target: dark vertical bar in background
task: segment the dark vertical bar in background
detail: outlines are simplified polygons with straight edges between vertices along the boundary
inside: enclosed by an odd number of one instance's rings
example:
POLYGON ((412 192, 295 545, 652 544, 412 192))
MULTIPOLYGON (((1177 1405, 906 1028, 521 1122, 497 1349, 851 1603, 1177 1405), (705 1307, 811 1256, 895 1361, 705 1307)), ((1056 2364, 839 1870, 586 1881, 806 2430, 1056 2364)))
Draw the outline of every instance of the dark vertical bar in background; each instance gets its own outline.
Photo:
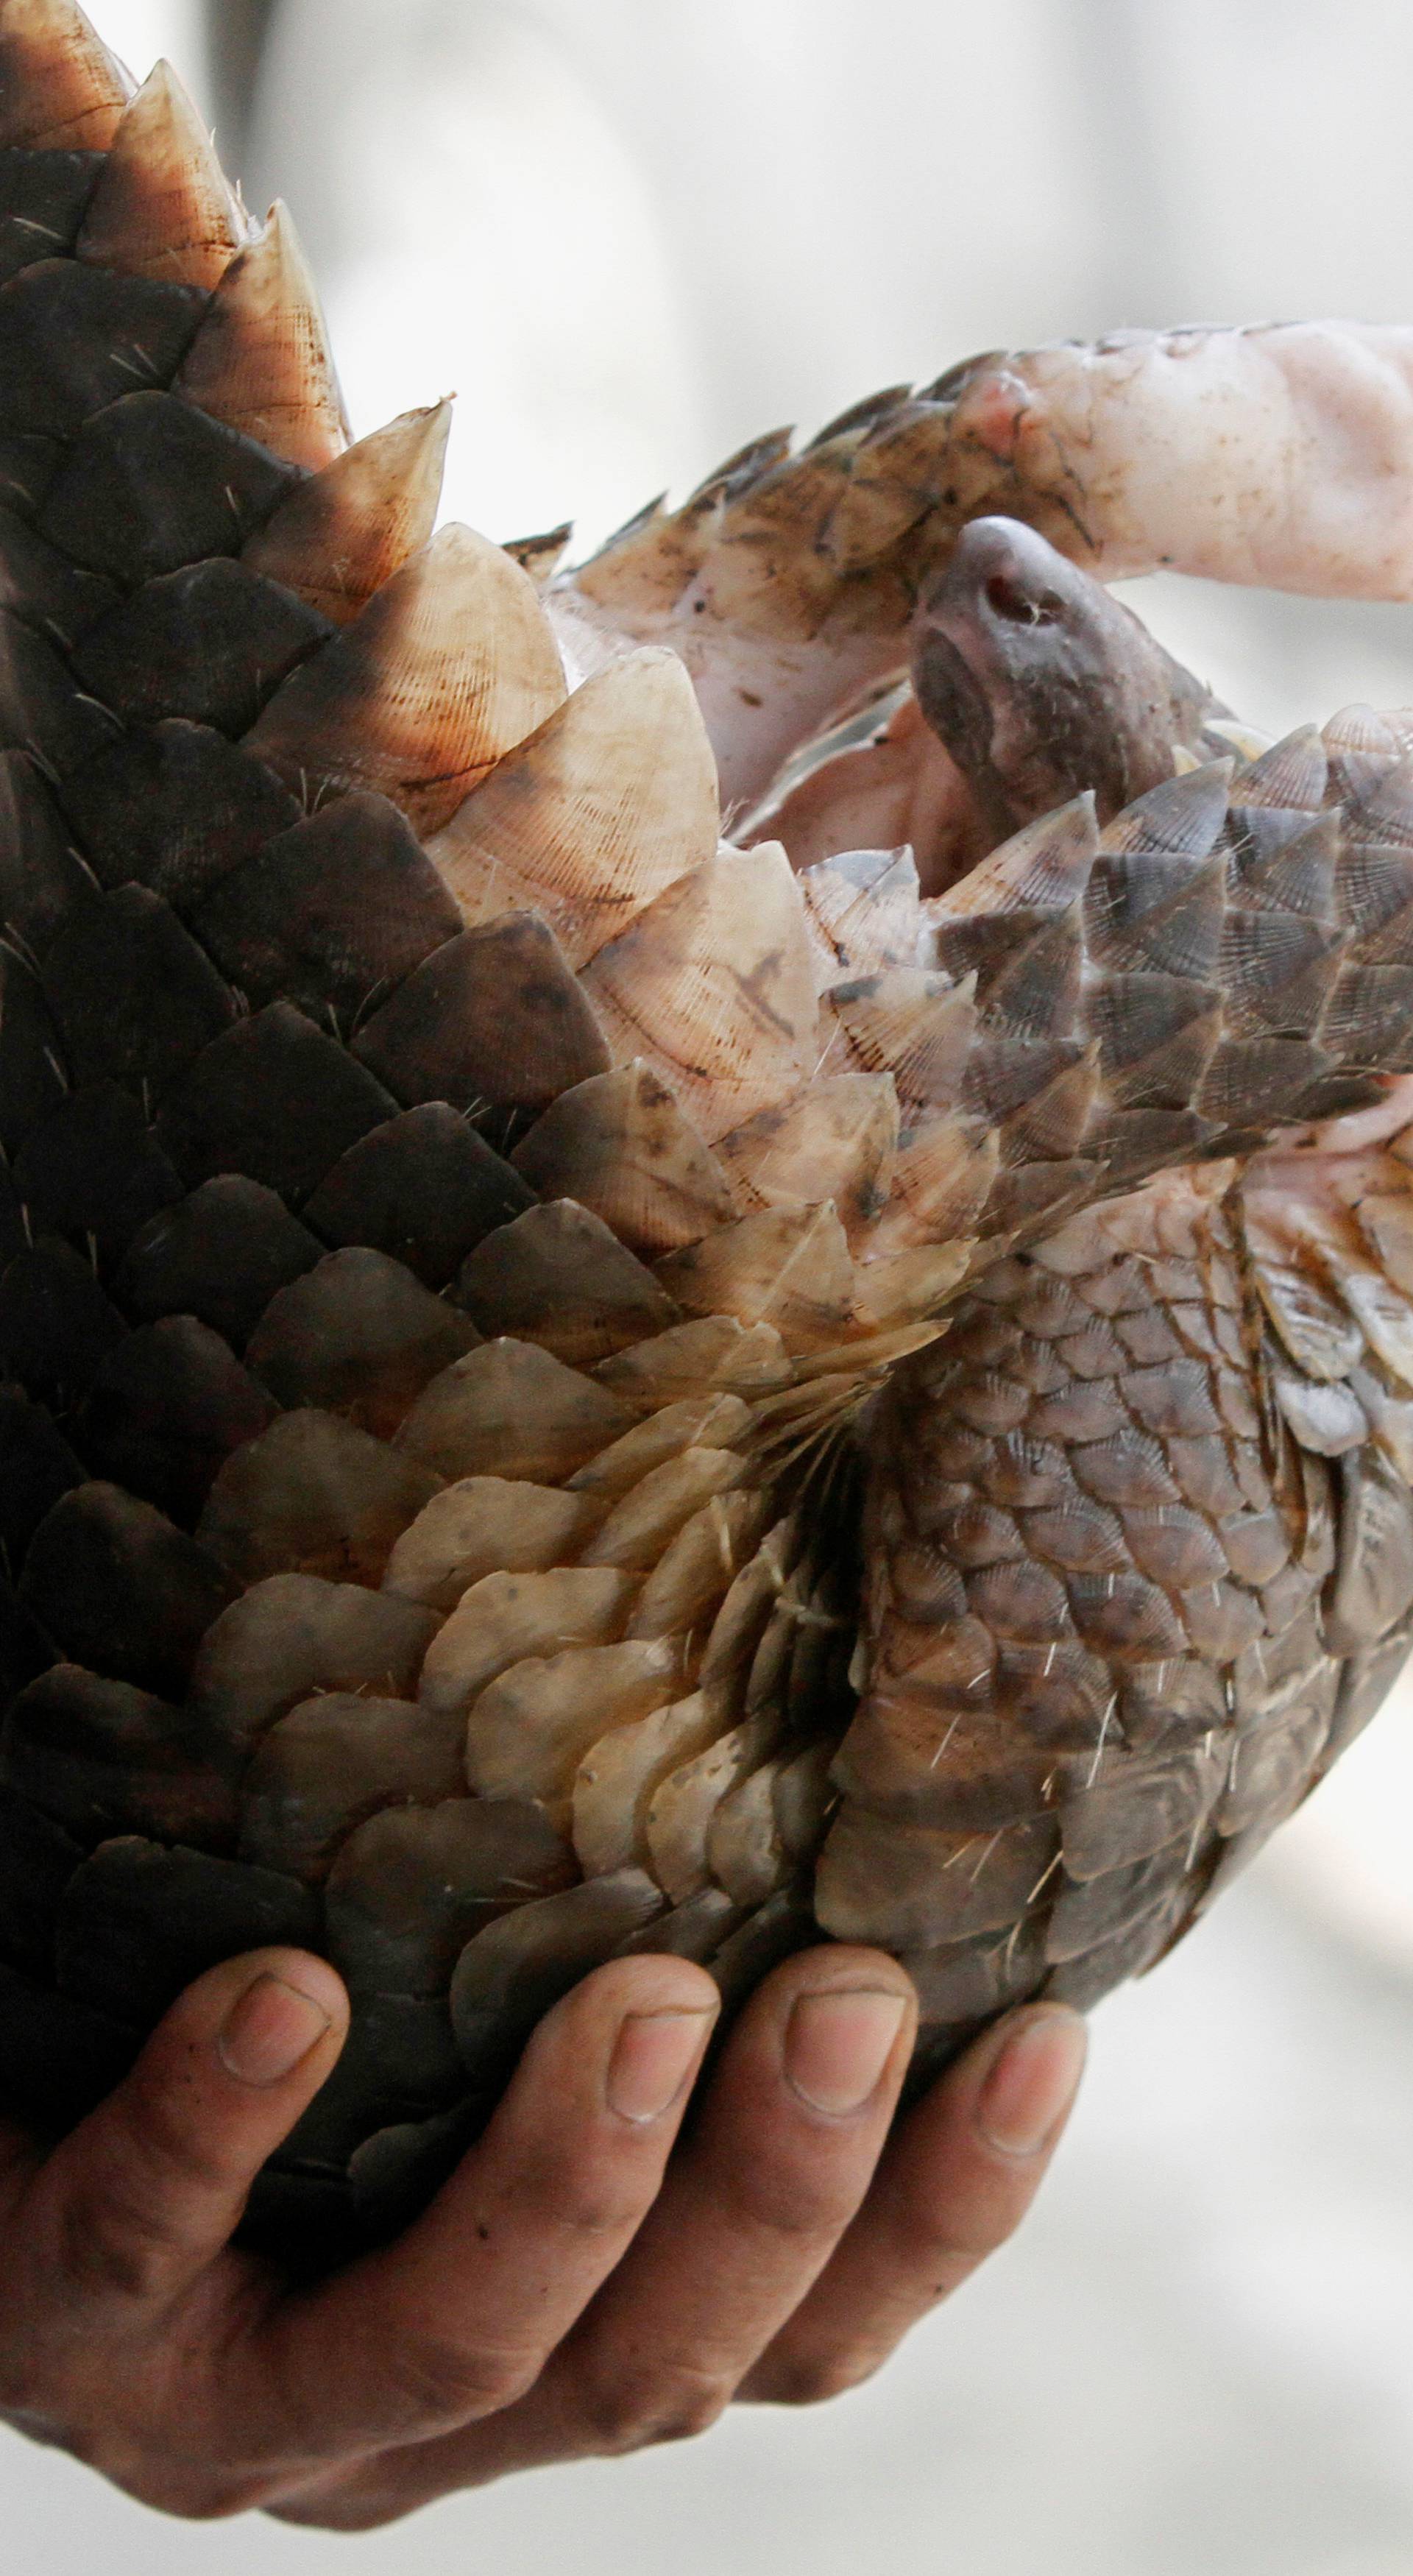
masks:
POLYGON ((235 177, 244 170, 262 59, 281 0, 206 0, 206 26, 217 145, 225 168, 235 177))
POLYGON ((1188 319, 1187 256, 1175 223, 1174 177, 1160 124, 1161 102, 1154 97, 1154 73, 1145 32, 1146 0, 1067 0, 1063 23, 1088 110, 1084 140, 1092 190, 1095 254, 1090 276, 1087 319, 1076 326, 1096 333, 1129 327, 1163 328, 1188 319))

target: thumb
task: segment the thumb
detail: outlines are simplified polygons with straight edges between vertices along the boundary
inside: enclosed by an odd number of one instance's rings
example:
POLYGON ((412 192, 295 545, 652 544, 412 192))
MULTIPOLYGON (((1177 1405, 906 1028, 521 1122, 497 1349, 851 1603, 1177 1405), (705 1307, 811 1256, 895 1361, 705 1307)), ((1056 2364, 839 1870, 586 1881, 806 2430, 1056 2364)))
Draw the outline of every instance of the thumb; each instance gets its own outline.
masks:
POLYGON ((348 2002, 342 1983, 328 1962, 298 1950, 271 1947, 224 1963, 203 1975, 173 2005, 116 2091, 54 2150, 37 2173, 24 2207, 18 2259, 41 2270, 50 2314, 58 2294, 74 2328, 126 2327, 177 2298, 222 2249, 237 2224, 254 2176, 300 2116, 335 2064, 347 2032, 348 2002))

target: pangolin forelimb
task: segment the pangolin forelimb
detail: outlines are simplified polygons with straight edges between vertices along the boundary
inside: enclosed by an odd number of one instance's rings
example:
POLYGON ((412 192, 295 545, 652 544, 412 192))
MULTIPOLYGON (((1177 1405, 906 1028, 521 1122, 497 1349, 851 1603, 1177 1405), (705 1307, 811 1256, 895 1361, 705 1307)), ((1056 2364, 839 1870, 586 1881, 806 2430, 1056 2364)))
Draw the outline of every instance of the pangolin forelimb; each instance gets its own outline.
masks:
POLYGON ((550 594, 571 650, 584 656, 621 649, 624 639, 673 643, 692 672, 719 758, 724 800, 754 803, 784 759, 866 688, 902 669, 916 600, 969 519, 996 512, 1026 521, 1081 566, 1108 580, 1163 568, 1320 596, 1413 597, 1413 327, 1333 321, 1118 336, 966 361, 923 389, 894 388, 852 409, 795 452, 786 436, 758 442, 719 468, 680 509, 648 511, 550 594))

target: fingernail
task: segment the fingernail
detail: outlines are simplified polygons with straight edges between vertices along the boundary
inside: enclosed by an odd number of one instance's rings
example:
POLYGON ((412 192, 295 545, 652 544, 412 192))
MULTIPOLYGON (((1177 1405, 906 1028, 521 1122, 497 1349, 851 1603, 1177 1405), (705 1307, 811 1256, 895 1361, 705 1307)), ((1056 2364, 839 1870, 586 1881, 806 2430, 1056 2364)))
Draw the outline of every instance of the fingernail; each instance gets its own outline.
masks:
POLYGON ((717 2008, 710 2006, 628 2014, 620 2027, 606 2076, 606 2095, 611 2110, 634 2123, 645 2123, 662 2115, 677 2098, 700 2057, 717 2008))
POLYGON ((1011 2156, 1032 2156, 1048 2144, 1070 2110, 1088 2053, 1085 2021, 1072 2011, 1057 2008, 1045 2011, 1022 2025, 1005 2044, 984 2082, 976 2105, 976 2124, 987 2144, 1011 2156))
POLYGON ((265 1972, 255 1979, 230 2010, 217 2038, 217 2051, 228 2073, 246 2085, 264 2089, 289 2076, 330 2028, 330 2018, 317 2003, 279 1977, 265 1972))
POLYGON ((905 2007, 903 1998, 887 1990, 841 1989, 801 1995, 792 2008, 785 2039, 785 2073, 794 2091, 813 2109, 836 2115, 856 2111, 873 2095, 899 2031, 905 2007))

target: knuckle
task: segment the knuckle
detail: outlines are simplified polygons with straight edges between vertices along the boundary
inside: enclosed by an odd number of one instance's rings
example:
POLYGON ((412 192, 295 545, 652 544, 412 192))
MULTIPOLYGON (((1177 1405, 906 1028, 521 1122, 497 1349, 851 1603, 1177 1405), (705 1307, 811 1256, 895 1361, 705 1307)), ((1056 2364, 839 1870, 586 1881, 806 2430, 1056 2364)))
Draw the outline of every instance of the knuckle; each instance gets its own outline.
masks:
POLYGON ((241 2476, 221 2477, 219 2473, 172 2473, 162 2468, 146 2468, 134 2475, 110 2479, 147 2508, 188 2522, 209 2523, 232 2519, 259 2507, 266 2491, 261 2482, 241 2476))
POLYGON ((856 2213, 862 2187, 850 2187, 826 2173, 795 2170, 788 2173, 748 2172, 737 2181, 737 2196, 747 2220, 774 2236, 806 2248, 833 2241, 856 2213))
POLYGON ((188 2521, 216 2521, 247 2511, 256 2498, 254 2480, 235 2472, 223 2472, 217 2464, 183 2455, 154 2451, 148 2442, 120 2424, 90 2422, 64 2444, 79 2461, 146 2508, 188 2521))
POLYGON ((81 2299, 141 2303, 160 2295, 169 2280, 173 2261, 180 2248, 180 2235, 148 2192, 110 2171, 101 2194, 84 2195, 67 2203, 58 2226, 60 2270, 71 2291, 81 2299))
POLYGON ((406 2422, 416 2428, 469 2422, 502 2410, 527 2393, 538 2375, 538 2359, 528 2358, 522 2349, 462 2345, 448 2336, 403 2334, 384 2362, 384 2385, 406 2422))
POLYGON ((973 2206, 956 2206, 943 2217, 925 2206, 912 2210, 908 2232, 909 2248, 915 2265, 922 2271, 935 2271, 940 2277, 935 2297, 943 2297, 960 2269, 969 2270, 998 2250, 1017 2229, 1027 2203, 1012 2194, 988 2193, 973 2206))
POLYGON ((516 2196, 522 2207, 535 2219, 562 2234, 592 2238, 617 2235, 638 2225, 649 2194, 642 2190, 634 2192, 625 2178, 607 2164, 582 2164, 567 2158, 545 2163, 523 2174, 516 2196))
POLYGON ((147 2509, 191 2522, 221 2521, 249 2511, 266 2500, 270 2482, 248 2469, 227 2468, 174 2432, 169 2421, 165 2436, 156 2440, 142 2404, 126 2407, 106 2364, 98 2375, 80 2370, 66 2389, 58 2383, 45 2389, 45 2403, 35 2403, 34 2391, 19 2392, 15 2403, 0 2399, 0 2420, 49 2448, 61 2450, 147 2509))
POLYGON ((875 2374, 884 2356, 881 2352, 845 2350, 814 2354, 784 2355, 775 2362, 762 2387, 767 2402, 794 2407, 824 2404, 855 2389, 875 2374))
POLYGON ((214 2153, 197 2138, 188 2138, 161 2116, 161 2106, 135 2101, 106 2123, 64 2199, 57 2224, 62 2277, 79 2297, 139 2302, 163 2294, 174 2264, 189 2248, 193 2214, 202 2199, 230 2185, 214 2153))
POLYGON ((669 2363, 646 2370, 633 2370, 596 2383, 586 2395, 584 2410, 598 2450, 610 2456, 702 2435, 717 2422, 735 2393, 735 2377, 684 2363, 669 2363))

